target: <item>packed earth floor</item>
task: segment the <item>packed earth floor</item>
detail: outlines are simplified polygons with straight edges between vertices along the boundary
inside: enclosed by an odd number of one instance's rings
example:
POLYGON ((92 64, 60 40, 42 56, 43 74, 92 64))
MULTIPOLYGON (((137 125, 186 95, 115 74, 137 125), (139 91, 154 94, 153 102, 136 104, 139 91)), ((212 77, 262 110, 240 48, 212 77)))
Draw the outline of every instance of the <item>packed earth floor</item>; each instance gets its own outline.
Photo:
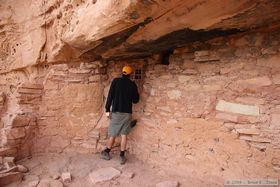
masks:
POLYGON ((84 154, 70 153, 62 154, 49 154, 37 155, 27 159, 17 162, 17 164, 21 164, 29 168, 29 172, 25 173, 22 181, 17 183, 12 183, 6 187, 29 187, 33 186, 42 187, 48 186, 55 187, 65 186, 70 187, 87 187, 94 186, 98 187, 115 186, 138 187, 146 187, 159 186, 165 182, 169 181, 169 186, 177 185, 182 186, 223 186, 223 181, 209 182, 210 178, 203 181, 193 178, 190 176, 184 176, 186 173, 180 175, 169 172, 167 168, 164 169, 138 160, 131 155, 128 155, 128 162, 124 165, 119 165, 118 153, 113 153, 111 161, 101 160, 99 154, 84 154), (71 175, 71 181, 62 182, 61 174, 65 172, 69 172, 71 175), (121 173, 120 174, 112 172, 112 167, 121 173), (100 175, 92 175, 97 173, 101 171, 100 175))

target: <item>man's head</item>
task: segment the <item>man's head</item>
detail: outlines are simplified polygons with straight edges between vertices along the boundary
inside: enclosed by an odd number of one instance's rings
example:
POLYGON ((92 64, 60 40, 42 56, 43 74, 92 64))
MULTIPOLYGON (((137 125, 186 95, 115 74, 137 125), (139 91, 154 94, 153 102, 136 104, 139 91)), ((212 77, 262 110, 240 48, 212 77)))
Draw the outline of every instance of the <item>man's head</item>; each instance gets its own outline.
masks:
POLYGON ((133 72, 133 68, 130 66, 127 65, 123 67, 122 72, 123 75, 127 75, 128 76, 132 74, 133 72))

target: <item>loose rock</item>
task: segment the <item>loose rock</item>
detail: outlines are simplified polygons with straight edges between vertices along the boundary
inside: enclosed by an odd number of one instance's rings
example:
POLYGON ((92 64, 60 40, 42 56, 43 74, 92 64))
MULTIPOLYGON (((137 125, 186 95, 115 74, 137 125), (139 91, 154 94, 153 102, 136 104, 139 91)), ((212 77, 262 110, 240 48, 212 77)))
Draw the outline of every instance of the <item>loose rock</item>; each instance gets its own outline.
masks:
POLYGON ((17 167, 18 171, 24 173, 28 172, 28 168, 22 165, 17 165, 17 167))
POLYGON ((8 169, 13 168, 15 165, 14 160, 16 159, 13 157, 4 157, 3 161, 4 163, 5 168, 8 169))
POLYGON ((69 172, 65 172, 63 173, 62 173, 61 177, 63 182, 69 183, 70 181, 71 183, 71 174, 69 172))

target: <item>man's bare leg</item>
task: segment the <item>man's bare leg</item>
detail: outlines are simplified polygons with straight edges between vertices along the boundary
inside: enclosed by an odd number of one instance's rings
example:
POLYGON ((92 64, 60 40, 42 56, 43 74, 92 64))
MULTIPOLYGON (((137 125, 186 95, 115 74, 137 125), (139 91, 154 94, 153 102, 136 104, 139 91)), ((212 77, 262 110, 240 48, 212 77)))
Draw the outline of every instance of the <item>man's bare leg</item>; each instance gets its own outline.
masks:
POLYGON ((108 141, 107 148, 112 149, 113 146, 115 142, 115 138, 117 137, 110 137, 108 141))
POLYGON ((121 164, 125 164, 126 160, 125 157, 125 153, 127 141, 127 135, 121 135, 121 147, 120 158, 120 162, 121 164))
POLYGON ((126 149, 127 139, 127 135, 121 135, 121 151, 125 151, 126 149))

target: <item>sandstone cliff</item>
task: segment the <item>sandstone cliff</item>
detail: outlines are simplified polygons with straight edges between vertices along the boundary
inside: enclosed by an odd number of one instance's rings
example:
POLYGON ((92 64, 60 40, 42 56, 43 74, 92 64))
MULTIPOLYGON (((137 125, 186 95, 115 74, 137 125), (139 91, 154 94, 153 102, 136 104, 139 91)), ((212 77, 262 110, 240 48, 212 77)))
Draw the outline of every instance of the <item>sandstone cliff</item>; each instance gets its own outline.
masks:
POLYGON ((108 121, 102 113, 111 79, 118 75, 122 66, 129 63, 138 71, 134 77, 141 93, 141 103, 134 108, 134 116, 139 119, 139 126, 131 133, 129 151, 140 159, 168 168, 175 172, 189 171, 186 173, 202 179, 209 178, 217 179, 229 177, 235 178, 254 177, 279 177, 280 163, 279 155, 280 141, 280 100, 279 96, 280 86, 280 43, 279 39, 280 33, 280 1, 223 0, 62 0, 0 0, 0 142, 0 156, 15 156, 19 159, 27 157, 35 153, 51 153, 70 152, 95 153, 103 148, 107 139, 107 129, 108 121))

